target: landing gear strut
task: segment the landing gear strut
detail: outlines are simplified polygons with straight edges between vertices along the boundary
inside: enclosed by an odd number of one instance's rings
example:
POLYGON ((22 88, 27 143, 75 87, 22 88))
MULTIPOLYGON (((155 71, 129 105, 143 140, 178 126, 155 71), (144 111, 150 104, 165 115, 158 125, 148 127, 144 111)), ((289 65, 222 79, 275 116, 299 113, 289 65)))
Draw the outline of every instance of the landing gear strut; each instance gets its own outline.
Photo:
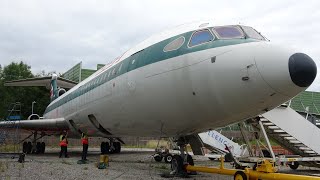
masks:
POLYGON ((186 144, 188 144, 187 140, 184 138, 179 138, 177 142, 178 147, 179 145, 180 151, 180 155, 175 155, 172 157, 171 166, 171 170, 172 170, 171 174, 181 175, 184 176, 188 174, 184 167, 189 164, 190 165, 194 165, 193 159, 192 159, 191 155, 188 154, 187 151, 185 151, 186 144))
POLYGON ((164 159, 165 163, 171 163, 171 162, 173 158, 173 156, 170 152, 169 154, 169 149, 161 147, 159 149, 158 147, 155 151, 157 152, 153 155, 155 161, 159 162, 163 161, 161 160, 164 159))
POLYGON ((22 148, 22 152, 26 154, 30 154, 32 153, 39 154, 43 154, 45 151, 45 146, 46 146, 45 142, 38 142, 36 141, 45 136, 45 135, 43 132, 39 138, 37 138, 38 133, 35 131, 27 137, 21 141, 19 142, 21 143, 23 142, 22 148), (33 134, 33 138, 32 142, 30 141, 24 141, 26 140, 32 136, 33 134))

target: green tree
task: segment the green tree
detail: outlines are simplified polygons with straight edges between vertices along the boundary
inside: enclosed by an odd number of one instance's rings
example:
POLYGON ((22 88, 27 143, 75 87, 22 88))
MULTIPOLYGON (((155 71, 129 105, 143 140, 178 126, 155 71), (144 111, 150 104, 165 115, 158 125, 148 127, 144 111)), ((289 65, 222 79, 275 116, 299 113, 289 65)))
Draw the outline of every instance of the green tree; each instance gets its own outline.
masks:
POLYGON ((2 67, 0 63, 0 81, 2 78, 2 67))
POLYGON ((21 61, 22 62, 18 63, 13 62, 7 66, 6 65, 3 69, 3 77, 5 81, 8 81, 21 79, 30 78, 34 77, 31 71, 31 67, 26 64, 25 64, 21 61))
POLYGON ((0 66, 0 120, 4 118, 4 109, 3 105, 4 99, 4 94, 3 79, 3 74, 2 76, 3 72, 1 64, 0 66))
POLYGON ((0 107, 0 117, 6 118, 8 114, 8 110, 12 104, 12 103, 19 102, 21 103, 21 112, 22 118, 26 119, 31 113, 32 105, 32 101, 36 101, 34 108, 34 112, 41 116, 49 102, 49 91, 44 87, 4 87, 4 82, 7 81, 30 78, 34 77, 31 71, 31 67, 21 61, 20 63, 13 62, 7 66, 6 66, 1 70, 0 89, 0 100, 1 98, 0 107))

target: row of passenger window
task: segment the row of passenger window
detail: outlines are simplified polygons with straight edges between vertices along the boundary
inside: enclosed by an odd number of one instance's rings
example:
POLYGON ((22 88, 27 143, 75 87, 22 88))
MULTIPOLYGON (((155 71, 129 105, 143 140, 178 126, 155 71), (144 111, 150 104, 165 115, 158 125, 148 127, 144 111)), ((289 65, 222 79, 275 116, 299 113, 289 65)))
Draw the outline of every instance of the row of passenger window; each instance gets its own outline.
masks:
POLYGON ((95 88, 112 79, 126 72, 128 63, 125 61, 122 62, 116 65, 112 68, 101 74, 95 78, 91 80, 77 89, 73 92, 64 97, 59 101, 48 108, 48 112, 66 103, 67 102, 72 100, 86 93, 95 88))
POLYGON ((82 95, 99 86, 117 77, 118 76, 127 72, 135 69, 138 65, 138 60, 140 55, 143 50, 141 50, 132 55, 126 59, 117 64, 113 67, 104 72, 88 82, 81 86, 73 92, 67 95, 57 102, 53 104, 49 107, 48 108, 46 112, 49 112, 58 107, 66 103, 67 102, 72 100, 82 95))

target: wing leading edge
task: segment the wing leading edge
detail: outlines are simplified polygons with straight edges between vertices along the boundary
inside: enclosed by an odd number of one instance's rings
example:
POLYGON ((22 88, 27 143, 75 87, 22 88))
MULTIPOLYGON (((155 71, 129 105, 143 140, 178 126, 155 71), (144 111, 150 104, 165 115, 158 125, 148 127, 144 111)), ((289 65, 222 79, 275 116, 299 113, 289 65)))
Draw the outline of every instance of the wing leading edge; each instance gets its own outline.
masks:
POLYGON ((7 128, 14 127, 18 127, 21 129, 39 131, 54 131, 69 130, 69 127, 65 119, 63 118, 58 118, 56 119, 44 119, 30 120, 10 121, 1 121, 0 124, 0 128, 7 128))

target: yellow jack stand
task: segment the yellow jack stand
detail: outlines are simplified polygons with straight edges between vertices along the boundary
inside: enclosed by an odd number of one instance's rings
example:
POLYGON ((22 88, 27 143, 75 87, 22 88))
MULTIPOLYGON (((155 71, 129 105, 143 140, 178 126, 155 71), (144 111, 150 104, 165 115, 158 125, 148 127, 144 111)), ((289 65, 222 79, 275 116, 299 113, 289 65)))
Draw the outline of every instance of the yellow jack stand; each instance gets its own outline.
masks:
POLYGON ((235 180, 256 180, 260 179, 273 180, 320 180, 320 177, 309 176, 297 175, 290 174, 276 173, 276 168, 274 164, 274 163, 264 159, 259 163, 258 162, 256 170, 249 168, 245 168, 245 170, 232 169, 228 169, 224 168, 224 160, 222 157, 220 163, 221 163, 219 168, 209 167, 196 166, 186 165, 185 168, 186 171, 193 171, 209 173, 228 175, 233 175, 235 180))
POLYGON ((106 169, 107 166, 109 166, 109 159, 108 155, 100 155, 100 159, 98 167, 98 169, 106 169))

